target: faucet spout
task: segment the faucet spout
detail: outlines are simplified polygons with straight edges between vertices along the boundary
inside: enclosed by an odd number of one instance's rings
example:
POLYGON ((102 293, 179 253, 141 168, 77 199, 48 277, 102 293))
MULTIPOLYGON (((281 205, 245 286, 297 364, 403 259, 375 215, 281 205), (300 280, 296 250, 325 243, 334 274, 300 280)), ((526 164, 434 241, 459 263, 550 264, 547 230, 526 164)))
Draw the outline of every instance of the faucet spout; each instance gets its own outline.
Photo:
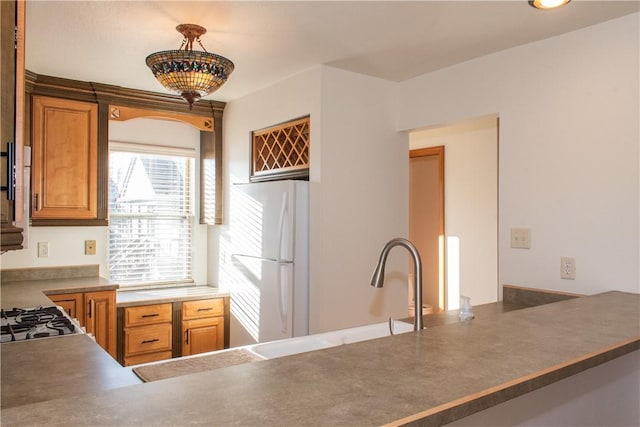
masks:
POLYGON ((422 310, 422 268, 421 259, 418 251, 414 245, 408 240, 403 238, 394 238, 385 244, 382 250, 377 264, 370 282, 371 286, 382 289, 384 281, 384 275, 385 267, 388 255, 391 249, 396 246, 401 246, 408 250, 413 260, 415 280, 414 281, 414 331, 423 329, 422 310))

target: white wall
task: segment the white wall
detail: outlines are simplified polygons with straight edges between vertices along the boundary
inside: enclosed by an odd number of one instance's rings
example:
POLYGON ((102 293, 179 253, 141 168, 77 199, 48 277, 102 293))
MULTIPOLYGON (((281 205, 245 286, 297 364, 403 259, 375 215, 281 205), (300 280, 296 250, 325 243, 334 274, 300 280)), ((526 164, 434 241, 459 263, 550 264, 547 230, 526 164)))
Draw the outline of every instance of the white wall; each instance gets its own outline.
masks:
MULTIPOLYGON (((21 251, 10 251, 0 257, 3 269, 76 265, 99 264, 101 276, 108 278, 108 227, 29 227, 29 248, 21 251), (37 242, 49 242, 50 256, 46 258, 37 258, 37 242), (96 240, 97 255, 84 255, 84 240, 96 240)), ((130 142, 189 148, 194 148, 199 154, 199 130, 192 126, 180 122, 149 119, 134 119, 124 122, 111 121, 109 125, 109 136, 111 141, 130 142)), ((197 284, 206 284, 206 226, 198 224, 198 200, 196 200, 196 215, 194 255, 194 278, 197 284)), ((199 194, 199 186, 198 171, 196 171, 196 185, 195 194, 199 194)))
POLYGON ((314 333, 382 321, 390 317, 407 317, 407 275, 409 264, 407 252, 400 247, 390 253, 386 271, 386 283, 382 289, 372 288, 369 282, 381 250, 385 243, 393 237, 408 237, 408 208, 409 180, 408 135, 396 132, 395 113, 395 84, 390 82, 324 66, 322 76, 322 97, 321 178, 312 196, 314 200, 311 235, 311 328, 314 333))
MULTIPOLYGON (((208 276, 209 282, 217 284, 224 289, 233 289, 235 281, 233 270, 225 267, 232 261, 228 249, 228 229, 230 198, 233 183, 249 182, 251 131, 263 128, 305 115, 310 115, 311 165, 311 177, 319 175, 319 144, 321 132, 320 95, 320 68, 313 68, 277 84, 245 97, 230 102, 226 105, 223 120, 224 161, 223 165, 224 207, 224 225, 208 227, 208 263, 210 267, 208 276)), ((230 345, 233 347, 255 342, 239 321, 240 301, 231 299, 230 345)))
MULTIPOLYGON (((396 132, 393 114, 393 83, 331 68, 318 66, 251 95, 228 103, 224 114, 225 189, 225 211, 227 215, 232 182, 248 182, 251 131, 309 114, 311 119, 310 186, 310 329, 312 333, 371 323, 389 316, 406 317, 406 255, 398 254, 390 258, 388 270, 389 283, 380 291, 370 287, 368 283, 380 250, 387 239, 407 234, 408 177, 407 136, 396 132)), ((209 228, 209 247, 219 247, 219 253, 211 251, 209 255, 210 264, 219 268, 212 269, 209 278, 223 287, 234 280, 223 267, 230 255, 224 252, 227 228, 223 226, 209 228)), ((250 342, 250 337, 243 332, 237 318, 231 318, 231 346, 250 342)))
MULTIPOLYGON (((469 296, 473 305, 494 302, 498 299, 498 249, 497 245, 498 223, 498 184, 497 119, 493 117, 485 117, 454 125, 412 132, 410 136, 410 149, 438 146, 445 146, 445 235, 448 239, 457 237, 459 246, 458 261, 459 268, 456 274, 448 268, 447 277, 447 284, 450 288, 457 286, 453 277, 459 277, 459 295, 469 296)), ((448 309, 459 308, 459 299, 446 301, 448 309)))
POLYGON ((639 254, 639 138, 639 13, 591 27, 480 58, 408 81, 400 84, 399 130, 410 130, 430 125, 454 123, 463 119, 493 114, 500 116, 499 143, 499 249, 499 282, 588 294, 611 289, 640 292, 639 254), (510 249, 510 227, 529 227, 532 233, 530 250, 510 249), (560 280, 560 256, 576 257, 577 276, 575 281, 560 280))
POLYGON ((108 246, 108 227, 28 227, 28 248, 18 251, 10 251, 0 255, 0 265, 2 269, 50 267, 74 265, 91 265, 98 264, 101 276, 108 274, 107 264, 108 260, 107 250, 108 246), (43 258, 37 258, 37 242, 49 242, 49 257, 43 258), (96 255, 84 255, 84 240, 96 240, 96 255))

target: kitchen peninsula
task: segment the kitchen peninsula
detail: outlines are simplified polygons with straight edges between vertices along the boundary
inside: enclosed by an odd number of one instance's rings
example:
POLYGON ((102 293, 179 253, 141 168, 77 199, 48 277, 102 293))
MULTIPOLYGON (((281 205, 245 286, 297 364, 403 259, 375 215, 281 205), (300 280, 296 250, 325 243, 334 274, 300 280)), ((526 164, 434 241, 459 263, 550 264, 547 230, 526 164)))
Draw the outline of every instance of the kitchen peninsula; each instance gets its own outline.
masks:
MULTIPOLYGON (((435 326, 416 333, 408 333, 269 360, 228 367, 211 371, 80 395, 59 397, 56 391, 51 392, 50 400, 2 409, 2 426, 33 425, 224 425, 401 425, 411 423, 423 425, 441 425, 459 419, 634 351, 640 349, 640 295, 613 291, 504 313, 484 314, 479 309, 474 320, 435 326)), ((5 353, 13 343, 2 345, 3 402, 6 383, 5 372, 22 369, 6 362, 5 353)), ((76 336, 42 340, 38 343, 68 340, 76 336)), ((41 357, 56 357, 40 349, 41 357)))

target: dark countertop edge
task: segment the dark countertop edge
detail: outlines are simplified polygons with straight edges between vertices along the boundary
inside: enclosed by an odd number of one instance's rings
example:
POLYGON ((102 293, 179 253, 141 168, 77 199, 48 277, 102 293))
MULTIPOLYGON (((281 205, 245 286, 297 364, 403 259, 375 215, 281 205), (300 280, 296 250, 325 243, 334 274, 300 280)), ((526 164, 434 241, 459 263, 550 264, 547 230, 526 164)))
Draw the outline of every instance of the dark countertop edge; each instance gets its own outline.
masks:
POLYGON ((92 286, 82 285, 74 286, 72 287, 43 289, 42 292, 46 295, 53 295, 66 294, 92 292, 105 291, 118 290, 120 285, 114 284, 100 284, 92 286))
POLYGON ((614 345, 528 375, 486 390, 482 392, 463 397, 453 401, 395 421, 384 425, 386 426, 441 426, 458 420, 556 382, 615 359, 640 349, 640 336, 614 345))

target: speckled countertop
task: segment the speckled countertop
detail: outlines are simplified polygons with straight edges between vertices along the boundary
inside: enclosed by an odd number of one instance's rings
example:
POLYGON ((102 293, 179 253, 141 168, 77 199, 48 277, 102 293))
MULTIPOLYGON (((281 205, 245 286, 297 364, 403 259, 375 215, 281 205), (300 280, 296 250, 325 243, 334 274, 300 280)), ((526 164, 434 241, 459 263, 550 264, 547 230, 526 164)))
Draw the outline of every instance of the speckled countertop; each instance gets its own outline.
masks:
POLYGON ((3 343, 0 347, 2 364, 1 375, 1 407, 3 412, 8 408, 59 398, 69 398, 81 395, 85 395, 125 386, 140 384, 141 380, 128 368, 124 368, 111 357, 86 334, 76 334, 62 337, 56 337, 11 343, 3 343))
POLYGON ((229 292, 224 292, 215 287, 207 286, 193 286, 191 287, 153 289, 130 291, 119 291, 117 295, 116 302, 117 307, 126 307, 138 305, 155 304, 177 301, 185 301, 212 298, 217 298, 229 296, 229 292))
POLYGON ((61 398, 2 410, 2 426, 43 425, 103 425, 114 426, 143 425, 266 425, 270 426, 403 424, 420 421, 421 425, 441 425, 466 416, 640 348, 640 295, 608 291, 607 293, 493 315, 483 315, 479 309, 474 320, 467 322, 456 322, 419 331, 305 353, 68 398, 61 398))

